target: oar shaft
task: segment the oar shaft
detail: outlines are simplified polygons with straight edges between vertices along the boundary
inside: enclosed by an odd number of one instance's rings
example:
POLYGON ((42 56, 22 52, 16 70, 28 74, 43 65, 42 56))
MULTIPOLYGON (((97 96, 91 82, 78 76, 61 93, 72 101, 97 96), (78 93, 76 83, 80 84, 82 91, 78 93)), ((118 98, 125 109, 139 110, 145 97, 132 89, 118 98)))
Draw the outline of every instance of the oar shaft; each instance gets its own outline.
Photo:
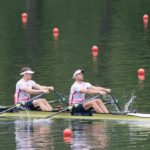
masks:
POLYGON ((45 117, 45 118, 49 118, 54 116, 58 114, 68 110, 69 108, 68 107, 64 109, 53 114, 45 117))
MULTIPOLYGON (((73 107, 74 106, 70 106, 66 108, 51 115, 44 117, 46 118, 50 118, 54 116, 67 110, 71 110, 73 107)), ((76 105, 83 104, 86 102, 91 101, 91 100, 99 97, 99 95, 97 95, 93 97, 88 99, 81 103, 80 103, 76 105)))
POLYGON ((114 96, 110 93, 108 94, 113 98, 115 106, 117 112, 120 112, 121 110, 117 103, 117 102, 114 96))
POLYGON ((89 98, 80 104, 82 104, 86 102, 90 101, 99 97, 101 95, 95 95, 97 96, 92 96, 94 97, 89 98))
POLYGON ((28 102, 34 100, 35 100, 39 98, 45 94, 45 93, 42 92, 42 93, 30 99, 28 102))
POLYGON ((49 104, 57 102, 59 102, 59 100, 55 100, 51 101, 48 101, 49 104))
POLYGON ((7 109, 0 112, 0 114, 2 114, 11 110, 17 107, 16 106, 15 104, 14 106, 7 109))
MULTIPOLYGON (((25 105, 27 103, 25 102, 24 104, 20 103, 16 104, 9 108, 1 112, 0 113, 1 114, 2 114, 9 111, 14 109, 15 108, 22 106, 20 105, 25 105)), ((46 93, 42 93, 34 97, 27 101, 28 102, 35 100, 44 95, 46 93)))
POLYGON ((53 92, 60 98, 62 98, 62 96, 60 95, 61 94, 56 91, 53 92))
POLYGON ((56 91, 54 91, 54 94, 59 97, 62 101, 64 103, 67 105, 69 104, 64 100, 67 100, 63 97, 62 96, 62 95, 56 91))

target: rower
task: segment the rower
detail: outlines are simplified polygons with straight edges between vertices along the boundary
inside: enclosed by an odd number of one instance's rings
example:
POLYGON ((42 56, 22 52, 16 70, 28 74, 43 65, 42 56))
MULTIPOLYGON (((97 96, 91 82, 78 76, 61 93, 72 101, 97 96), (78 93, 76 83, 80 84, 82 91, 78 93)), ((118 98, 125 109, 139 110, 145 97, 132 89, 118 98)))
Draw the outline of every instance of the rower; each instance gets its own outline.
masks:
MULTIPOLYGON (((93 99, 90 101, 84 102, 85 100, 85 95, 88 94, 95 94, 106 95, 106 94, 111 92, 111 89, 100 87, 94 86, 87 82, 82 81, 84 80, 83 75, 84 71, 79 69, 80 70, 76 70, 73 75, 73 78, 75 81, 71 87, 70 91, 69 104, 71 106, 75 104, 80 104, 76 106, 78 107, 74 107, 73 106, 72 115, 80 113, 82 115, 86 114, 86 112, 88 112, 92 109, 97 112, 100 113, 109 113, 109 112, 104 104, 101 99, 93 99)), ((90 113, 89 115, 91 115, 90 113)))
POLYGON ((31 80, 32 78, 32 74, 35 72, 31 70, 31 68, 26 67, 22 67, 20 75, 23 77, 17 82, 16 87, 16 89, 14 97, 14 102, 15 104, 20 103, 24 103, 24 107, 30 110, 37 110, 35 109, 39 108, 43 111, 52 111, 52 106, 48 103, 46 99, 41 98, 32 100, 30 102, 30 95, 37 95, 42 93, 46 93, 47 94, 51 92, 49 91, 54 91, 54 87, 52 86, 42 86, 36 83, 35 81, 31 80))

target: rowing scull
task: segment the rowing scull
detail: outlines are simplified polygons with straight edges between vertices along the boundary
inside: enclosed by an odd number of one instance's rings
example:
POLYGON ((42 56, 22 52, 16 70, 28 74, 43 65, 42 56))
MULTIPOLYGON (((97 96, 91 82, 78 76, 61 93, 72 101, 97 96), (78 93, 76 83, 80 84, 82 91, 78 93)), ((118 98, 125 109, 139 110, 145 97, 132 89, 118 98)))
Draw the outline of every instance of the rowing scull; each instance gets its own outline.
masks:
MULTIPOLYGON (((72 116, 69 111, 65 112, 64 112, 56 115, 51 118, 52 120, 52 118, 59 119, 72 119, 89 120, 119 120, 136 121, 150 121, 150 114, 135 113, 119 114, 105 114, 93 113, 93 116, 72 116)), ((55 113, 56 112, 50 112, 34 111, 21 111, 19 112, 15 112, 11 113, 9 112, 2 114, 0 114, 0 118, 34 118, 32 119, 37 118, 35 119, 40 118, 44 118, 48 115, 51 115, 55 113)))

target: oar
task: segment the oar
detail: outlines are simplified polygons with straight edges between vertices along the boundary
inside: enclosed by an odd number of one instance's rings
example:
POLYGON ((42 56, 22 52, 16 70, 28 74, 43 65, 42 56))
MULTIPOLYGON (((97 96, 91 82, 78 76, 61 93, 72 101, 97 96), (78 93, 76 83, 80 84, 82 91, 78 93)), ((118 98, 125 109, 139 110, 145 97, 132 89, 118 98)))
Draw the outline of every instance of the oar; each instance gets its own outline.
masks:
POLYGON ((54 90, 54 94, 59 97, 62 101, 64 103, 67 105, 69 104, 66 102, 66 98, 62 97, 62 96, 59 92, 55 91, 54 90))
POLYGON ((48 101, 49 104, 61 101, 59 100, 55 100, 51 101, 48 101))
POLYGON ((1 114, 2 114, 9 111, 14 109, 15 108, 22 106, 20 105, 25 105, 26 103, 31 101, 34 100, 35 100, 44 95, 46 93, 42 93, 32 98, 26 102, 20 103, 13 105, 9 108, 1 112, 0 113, 1 114))
POLYGON ((117 112, 120 112, 121 110, 114 96, 110 93, 109 94, 112 98, 114 101, 114 105, 117 112))
MULTIPOLYGON (((64 109, 57 112, 51 115, 46 116, 45 118, 50 118, 56 115, 68 110, 72 110, 73 106, 69 106, 65 108, 64 109)), ((100 96, 98 95, 94 96, 93 97, 86 100, 81 103, 73 105, 76 107, 81 104, 84 104, 86 102, 91 101, 91 100, 96 98, 100 96)))

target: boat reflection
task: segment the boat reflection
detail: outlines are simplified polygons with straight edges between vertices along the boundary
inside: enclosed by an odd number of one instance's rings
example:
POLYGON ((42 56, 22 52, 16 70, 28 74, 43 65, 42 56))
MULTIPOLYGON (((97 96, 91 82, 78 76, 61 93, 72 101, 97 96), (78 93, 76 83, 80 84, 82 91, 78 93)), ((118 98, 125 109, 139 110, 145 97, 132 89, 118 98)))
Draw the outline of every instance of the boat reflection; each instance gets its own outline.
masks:
POLYGON ((107 123, 109 122, 100 122, 84 121, 73 121, 71 125, 72 125, 73 134, 73 138, 72 142, 71 147, 72 150, 92 149, 103 149, 107 147, 109 139, 109 136, 107 134, 107 123))
POLYGON ((16 120, 15 123, 15 132, 16 138, 15 136, 16 144, 16 149, 19 150, 37 149, 43 149, 41 148, 48 149, 53 149, 53 140, 51 136, 51 130, 50 126, 51 122, 47 120, 48 121, 42 121, 34 120, 36 121, 22 120, 16 120))

